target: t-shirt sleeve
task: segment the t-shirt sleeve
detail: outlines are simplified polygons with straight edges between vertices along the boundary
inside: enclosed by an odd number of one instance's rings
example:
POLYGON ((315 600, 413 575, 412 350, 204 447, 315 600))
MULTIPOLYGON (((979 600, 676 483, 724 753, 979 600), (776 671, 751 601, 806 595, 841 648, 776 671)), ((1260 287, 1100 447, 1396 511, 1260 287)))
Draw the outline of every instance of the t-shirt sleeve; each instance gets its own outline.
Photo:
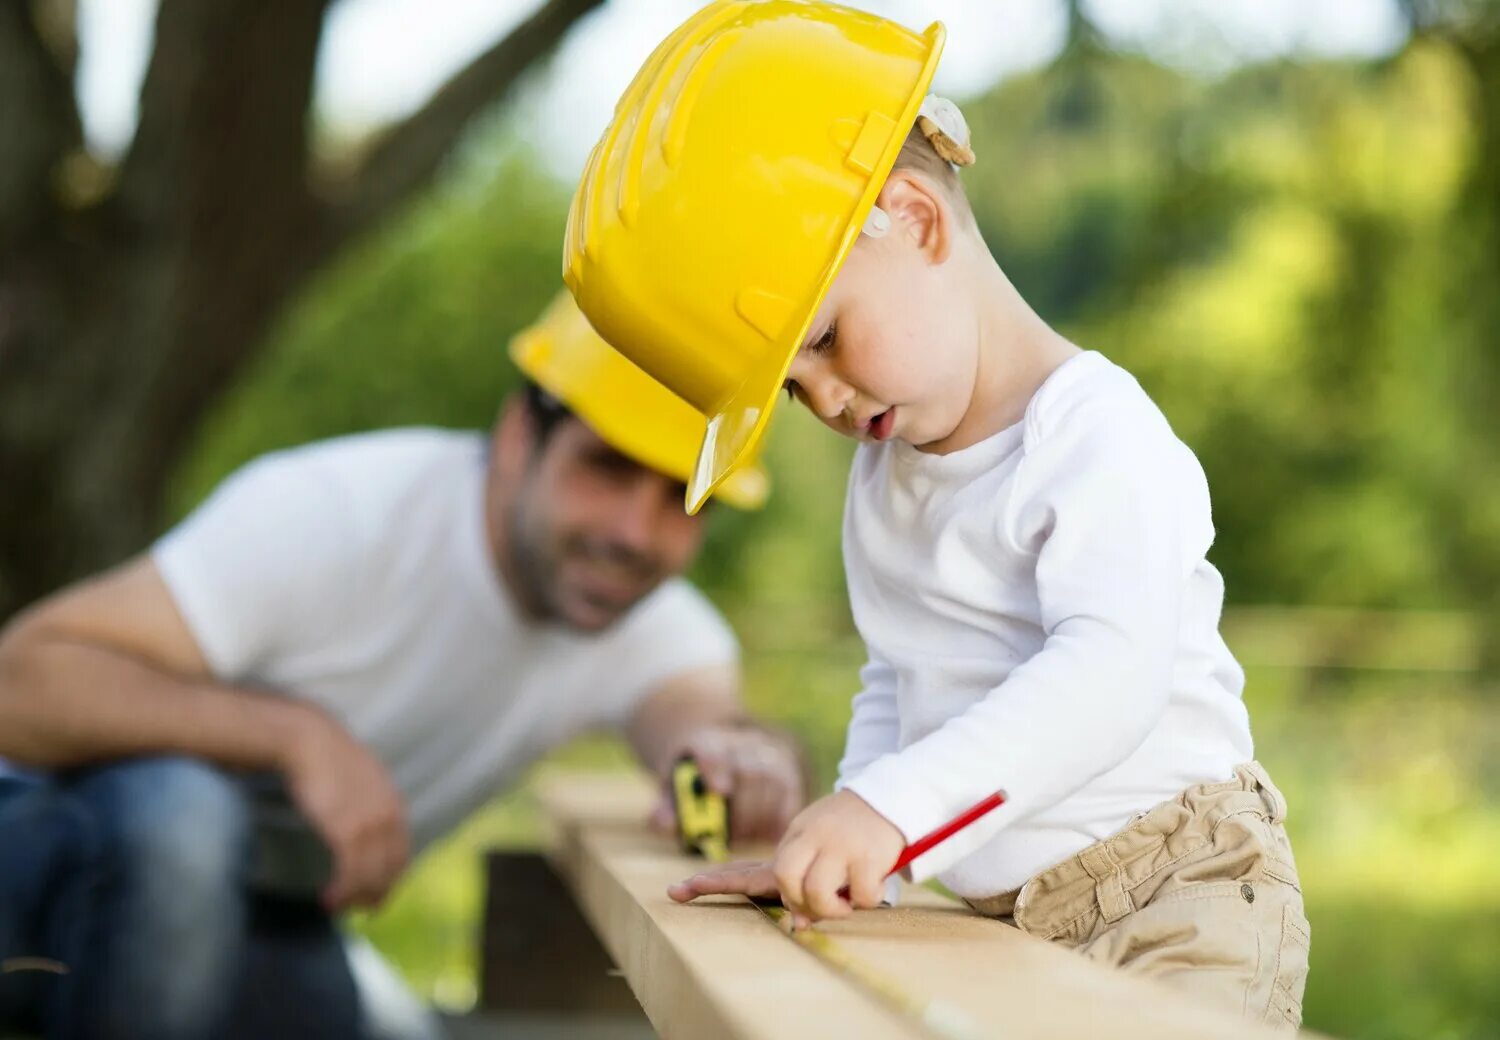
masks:
POLYGON ((1003 827, 1060 801, 1126 759, 1139 747, 1166 708, 1183 591, 1193 565, 1206 552, 1212 537, 1206 482, 1196 461, 1158 416, 1101 412, 1079 416, 1028 451, 1003 532, 1024 553, 1034 555, 1044 644, 981 701, 913 744, 874 762, 848 785, 913 840, 1002 788, 1007 804, 913 862, 910 874, 916 881, 940 873, 990 840, 1003 827))
POLYGON ((262 457, 233 474, 196 510, 154 545, 151 556, 215 676, 231 682, 255 676, 265 662, 309 647, 326 638, 358 594, 354 584, 357 544, 353 511, 346 492, 324 464, 293 451, 262 457))
POLYGON ((673 678, 702 667, 739 664, 738 640, 723 617, 702 593, 684 579, 669 580, 636 608, 611 635, 614 650, 606 656, 611 670, 587 719, 582 720, 582 726, 623 726, 642 700, 673 678))

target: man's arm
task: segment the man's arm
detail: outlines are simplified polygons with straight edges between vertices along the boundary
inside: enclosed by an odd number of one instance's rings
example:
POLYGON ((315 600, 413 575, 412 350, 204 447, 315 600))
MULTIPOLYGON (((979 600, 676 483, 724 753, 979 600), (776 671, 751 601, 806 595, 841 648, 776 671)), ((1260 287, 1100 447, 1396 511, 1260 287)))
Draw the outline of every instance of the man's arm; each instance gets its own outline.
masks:
POLYGON ((664 793, 653 814, 653 824, 667 829, 673 824, 668 777, 674 761, 687 754, 697 761, 710 788, 730 798, 734 837, 740 840, 777 839, 803 804, 807 785, 800 747, 790 736, 752 721, 739 698, 739 668, 727 663, 691 669, 663 682, 641 701, 627 722, 626 733, 641 761, 664 780, 664 793))
POLYGON ((115 570, 68 588, 19 615, 0 634, 0 754, 21 764, 46 768, 64 768, 140 754, 178 753, 200 757, 229 767, 280 769, 299 729, 309 726, 309 709, 292 701, 227 687, 214 681, 204 657, 151 560, 139 557, 115 570))
POLYGON ((335 877, 325 896, 332 905, 378 901, 406 863, 407 838, 401 801, 383 766, 326 714, 304 702, 217 682, 154 562, 143 557, 65 590, 16 617, 0 634, 0 755, 26 766, 63 768, 145 754, 184 754, 231 768, 276 770, 284 774, 295 801, 334 852, 335 877))

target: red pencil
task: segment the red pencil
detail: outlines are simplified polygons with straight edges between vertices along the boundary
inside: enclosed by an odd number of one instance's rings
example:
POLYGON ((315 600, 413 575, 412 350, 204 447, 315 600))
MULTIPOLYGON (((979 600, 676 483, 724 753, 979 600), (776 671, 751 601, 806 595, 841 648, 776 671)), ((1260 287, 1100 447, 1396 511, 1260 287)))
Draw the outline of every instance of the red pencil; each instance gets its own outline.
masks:
MULTIPOLYGON (((997 791, 949 821, 909 844, 903 851, 895 863, 884 876, 888 878, 910 864, 913 860, 1002 805, 1005 800, 1004 792, 997 791)), ((843 899, 848 899, 849 891, 847 885, 837 892, 843 899)))
POLYGON ((1004 793, 997 791, 974 805, 950 821, 942 825, 908 845, 888 872, 886 878, 901 870, 918 857, 1003 804, 1005 800, 1004 793))

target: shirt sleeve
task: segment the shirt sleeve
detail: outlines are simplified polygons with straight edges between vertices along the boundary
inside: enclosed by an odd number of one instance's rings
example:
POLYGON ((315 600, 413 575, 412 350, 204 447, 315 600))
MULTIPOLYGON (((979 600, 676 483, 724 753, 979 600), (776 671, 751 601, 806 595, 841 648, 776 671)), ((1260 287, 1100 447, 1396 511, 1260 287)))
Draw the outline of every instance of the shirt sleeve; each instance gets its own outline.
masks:
MULTIPOLYGON (((873 762, 899 749, 900 723, 894 668, 873 654, 860 671, 861 691, 853 698, 851 720, 847 730, 845 751, 838 765, 838 778, 834 784, 835 791, 843 790, 873 762)), ((901 888, 900 878, 894 876, 886 879, 882 901, 889 905, 898 905, 901 888)))
POLYGON ((255 676, 267 661, 322 641, 355 600, 356 544, 354 516, 346 493, 324 466, 292 451, 262 457, 231 476, 193 513, 156 543, 150 555, 215 676, 230 682, 255 676))
POLYGON ((739 645, 732 630, 712 603, 689 582, 681 578, 670 580, 639 605, 611 636, 614 650, 607 655, 610 673, 600 689, 600 699, 593 704, 587 717, 580 719, 580 728, 592 726, 624 726, 641 701, 671 679, 700 668, 717 665, 739 665, 739 645))
POLYGON ((853 698, 851 719, 847 730, 844 754, 839 763, 835 790, 842 790, 869 765, 884 755, 894 752, 899 748, 900 724, 894 668, 873 654, 860 671, 861 689, 853 698))
POLYGON ((1206 482, 1195 458, 1158 415, 1099 408, 1040 438, 1023 459, 1011 499, 1002 510, 997 537, 1011 539, 1015 550, 1034 556, 1040 615, 1045 637, 1042 648, 980 701, 920 740, 869 765, 849 786, 913 840, 1002 789, 1007 803, 913 862, 909 876, 918 881, 942 872, 992 839, 1003 827, 1060 801, 1125 760, 1146 738, 1167 707, 1184 587, 1212 538, 1206 482))

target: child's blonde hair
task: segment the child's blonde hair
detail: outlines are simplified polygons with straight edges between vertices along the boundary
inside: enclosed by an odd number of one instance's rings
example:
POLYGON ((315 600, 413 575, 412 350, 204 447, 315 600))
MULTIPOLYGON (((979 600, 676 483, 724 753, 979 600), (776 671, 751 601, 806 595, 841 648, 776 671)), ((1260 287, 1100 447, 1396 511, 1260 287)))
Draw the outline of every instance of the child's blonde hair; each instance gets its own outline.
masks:
POLYGON ((930 94, 924 101, 922 109, 904 142, 893 167, 893 172, 903 170, 915 172, 934 183, 946 196, 960 215, 972 224, 973 213, 958 174, 958 167, 972 165, 976 158, 970 146, 967 124, 956 105, 946 99, 930 94))

